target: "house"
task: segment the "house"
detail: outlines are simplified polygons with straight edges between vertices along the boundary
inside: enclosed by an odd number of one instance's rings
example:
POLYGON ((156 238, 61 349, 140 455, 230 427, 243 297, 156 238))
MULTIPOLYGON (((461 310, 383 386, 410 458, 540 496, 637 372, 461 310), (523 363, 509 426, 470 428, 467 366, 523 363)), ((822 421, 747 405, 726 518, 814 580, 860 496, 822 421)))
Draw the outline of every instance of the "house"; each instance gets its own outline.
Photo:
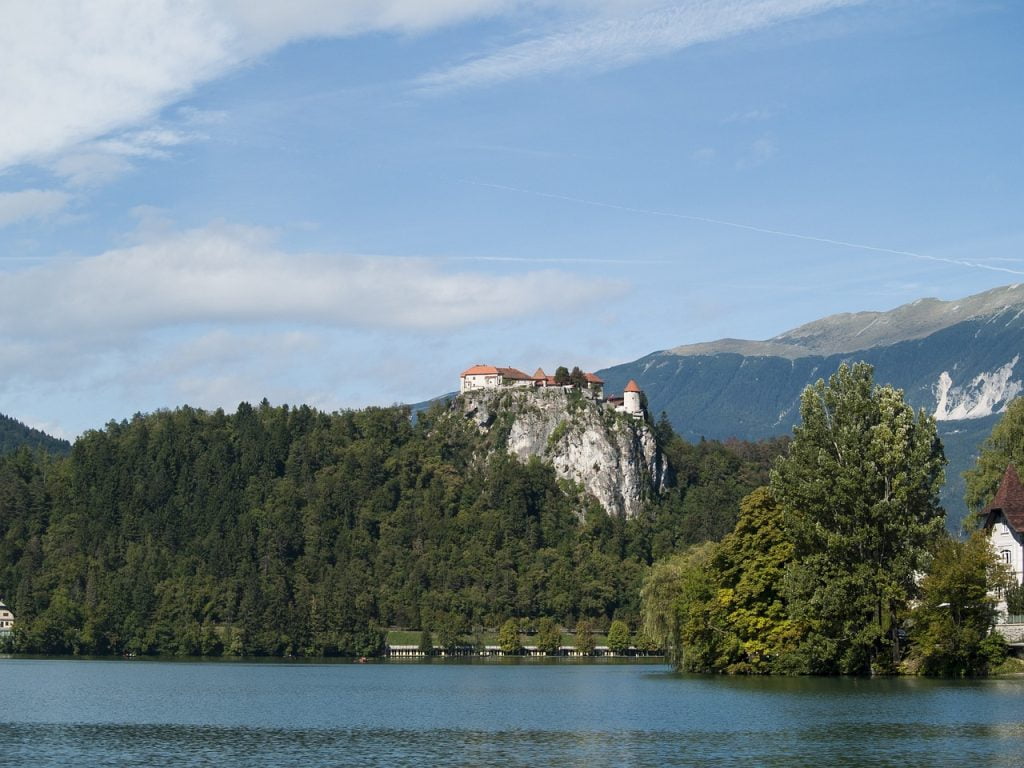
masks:
POLYGON ((535 386, 534 378, 519 370, 511 367, 502 368, 488 365, 477 364, 464 371, 460 376, 460 393, 482 389, 495 389, 503 387, 531 387, 535 386))
POLYGON ((1022 573, 1024 573, 1024 489, 1016 470, 1012 465, 1008 465, 992 502, 980 513, 983 517, 983 526, 989 534, 992 547, 1001 561, 1007 565, 1012 572, 1018 584, 1022 582, 1022 573))
POLYGON ((8 636, 13 632, 14 622, 15 616, 6 605, 0 600, 0 638, 8 636))

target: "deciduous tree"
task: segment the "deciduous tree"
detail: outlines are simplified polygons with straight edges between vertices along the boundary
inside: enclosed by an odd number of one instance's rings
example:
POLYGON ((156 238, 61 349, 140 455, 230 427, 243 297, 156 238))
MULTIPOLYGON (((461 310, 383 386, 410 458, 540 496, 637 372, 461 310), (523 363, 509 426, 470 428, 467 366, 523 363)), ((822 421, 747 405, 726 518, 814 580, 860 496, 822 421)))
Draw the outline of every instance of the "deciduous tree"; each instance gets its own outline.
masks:
POLYGON ((994 620, 994 602, 991 596, 993 591, 1010 583, 1010 576, 991 548, 986 534, 979 531, 963 542, 946 537, 938 546, 930 568, 921 583, 921 598, 913 613, 912 637, 914 644, 912 659, 918 663, 922 673, 932 675, 965 676, 984 674, 990 665, 999 663, 1006 656, 1005 642, 1000 634, 992 632, 994 620))
POLYGON ((520 641, 518 620, 509 617, 500 628, 498 636, 498 643, 501 650, 504 654, 518 654, 522 649, 522 645, 520 641))
POLYGON ((937 502, 945 462, 934 420, 922 411, 915 415, 898 389, 874 384, 871 365, 842 365, 827 383, 821 380, 806 389, 801 400, 801 425, 796 427, 788 456, 779 461, 771 479, 771 491, 785 509, 786 526, 794 537, 795 561, 788 574, 785 588, 790 615, 809 629, 801 642, 804 672, 858 673, 891 669, 899 654, 898 625, 915 590, 914 573, 922 570, 926 554, 943 531, 943 513, 937 502))
POLYGON ((561 631, 555 620, 550 617, 543 617, 538 621, 537 646, 540 651, 546 654, 557 653, 561 644, 561 631))
POLYGON ((623 620, 614 620, 611 625, 608 634, 608 646, 611 651, 618 654, 624 653, 629 650, 630 644, 630 633, 628 625, 623 620))

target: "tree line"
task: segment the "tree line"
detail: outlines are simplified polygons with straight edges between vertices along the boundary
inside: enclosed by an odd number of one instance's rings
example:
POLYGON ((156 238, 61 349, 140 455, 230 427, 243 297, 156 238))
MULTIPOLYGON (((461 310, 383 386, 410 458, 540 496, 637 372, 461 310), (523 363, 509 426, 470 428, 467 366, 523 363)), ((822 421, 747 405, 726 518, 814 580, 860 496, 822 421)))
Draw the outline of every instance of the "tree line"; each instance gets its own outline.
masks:
POLYGON ((684 443, 663 419, 655 430, 676 476, 664 493, 653 496, 643 514, 629 520, 609 515, 579 489, 557 478, 551 466, 537 459, 523 464, 501 450, 491 450, 472 424, 440 403, 413 421, 404 406, 326 413, 307 407, 272 406, 265 401, 255 407, 243 402, 234 414, 183 407, 112 423, 81 435, 66 458, 23 449, 0 458, 0 595, 16 614, 15 646, 20 651, 46 653, 224 655, 369 655, 380 651, 386 627, 422 629, 457 637, 522 618, 604 630, 617 620, 638 627, 640 587, 652 561, 733 527, 740 499, 764 481, 784 443, 684 443))

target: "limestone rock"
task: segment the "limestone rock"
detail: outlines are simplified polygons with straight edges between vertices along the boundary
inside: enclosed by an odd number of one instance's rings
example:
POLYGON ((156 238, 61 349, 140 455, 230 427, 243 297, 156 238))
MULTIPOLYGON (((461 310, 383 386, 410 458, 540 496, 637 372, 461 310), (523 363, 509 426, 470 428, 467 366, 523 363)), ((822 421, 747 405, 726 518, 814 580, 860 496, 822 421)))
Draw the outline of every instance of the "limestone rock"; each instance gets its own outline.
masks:
POLYGON ((524 462, 535 455, 551 463, 559 477, 576 483, 599 501, 608 513, 630 518, 638 514, 645 500, 664 487, 667 467, 650 427, 645 421, 615 412, 604 404, 575 389, 558 387, 511 389, 470 391, 454 399, 453 407, 473 422, 482 433, 495 434, 496 443, 524 462))

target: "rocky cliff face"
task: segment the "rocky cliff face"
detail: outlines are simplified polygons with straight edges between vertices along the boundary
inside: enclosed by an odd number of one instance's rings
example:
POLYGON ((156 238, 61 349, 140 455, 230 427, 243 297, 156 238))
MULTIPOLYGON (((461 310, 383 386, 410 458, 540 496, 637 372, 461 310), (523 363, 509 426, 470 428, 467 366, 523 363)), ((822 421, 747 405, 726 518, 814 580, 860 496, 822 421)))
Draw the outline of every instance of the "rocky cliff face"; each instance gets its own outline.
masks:
POLYGON ((540 389, 481 390, 458 396, 451 407, 473 421, 480 431, 495 436, 495 444, 523 460, 536 456, 552 463, 559 477, 573 481, 598 500, 608 513, 630 518, 639 513, 644 500, 664 487, 667 468, 649 425, 645 422, 611 410, 602 403, 588 399, 578 391, 553 387, 540 389))

